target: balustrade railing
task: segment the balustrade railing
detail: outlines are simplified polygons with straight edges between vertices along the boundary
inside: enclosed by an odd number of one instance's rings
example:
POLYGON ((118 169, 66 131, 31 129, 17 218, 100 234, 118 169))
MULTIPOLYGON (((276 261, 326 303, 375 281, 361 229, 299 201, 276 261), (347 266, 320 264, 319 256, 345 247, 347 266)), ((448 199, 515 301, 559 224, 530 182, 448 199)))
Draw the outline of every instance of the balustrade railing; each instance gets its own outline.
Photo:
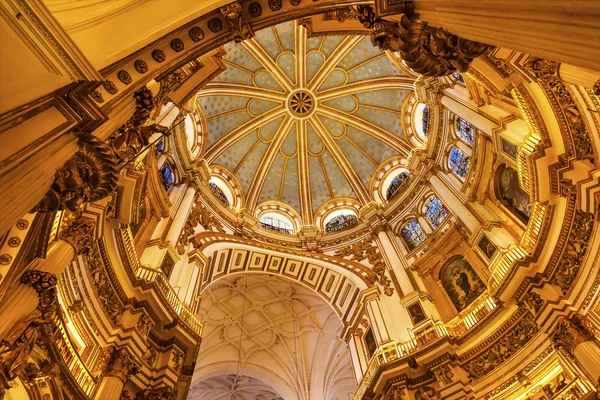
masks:
POLYGON ((82 390, 90 397, 95 390, 97 382, 84 363, 81 359, 76 349, 71 340, 61 314, 55 318, 54 323, 51 328, 52 332, 52 336, 50 340, 56 347, 61 358, 69 370, 72 376, 82 390))
POLYGON ((465 334, 487 315, 496 308, 496 304, 493 299, 487 296, 482 296, 456 317, 447 323, 437 322, 428 328, 417 333, 414 337, 407 341, 402 343, 392 343, 381 346, 371 359, 369 365, 352 400, 360 400, 363 396, 371 384, 380 367, 386 364, 408 356, 419 350, 424 349, 440 339, 453 337, 456 338, 465 334))
POLYGON ((154 269, 141 265, 138 258, 133 244, 133 240, 130 228, 128 226, 120 228, 121 237, 125 246, 130 265, 136 278, 152 284, 164 298, 176 315, 194 332, 201 336, 202 334, 203 325, 200 321, 184 303, 179 298, 174 290, 165 274, 160 270, 154 269))
POLYGON ((259 223, 262 228, 270 230, 276 232, 288 235, 292 235, 292 231, 290 229, 284 228, 279 227, 262 222, 259 223))

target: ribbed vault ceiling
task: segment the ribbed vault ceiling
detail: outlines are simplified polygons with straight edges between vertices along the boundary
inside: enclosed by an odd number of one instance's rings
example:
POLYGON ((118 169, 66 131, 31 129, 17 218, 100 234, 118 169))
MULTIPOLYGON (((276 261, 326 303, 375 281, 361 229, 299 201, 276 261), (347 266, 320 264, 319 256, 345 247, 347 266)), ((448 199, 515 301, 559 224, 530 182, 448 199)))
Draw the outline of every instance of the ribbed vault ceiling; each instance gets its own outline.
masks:
POLYGON ((412 88, 412 80, 402 74, 385 53, 372 45, 368 36, 328 36, 308 38, 306 29, 295 21, 258 31, 253 39, 227 45, 224 59, 227 69, 200 92, 197 100, 207 119, 208 129, 206 158, 210 164, 220 164, 234 174, 245 192, 246 208, 253 209, 262 202, 276 200, 290 205, 301 215, 304 223, 312 223, 315 211, 329 199, 344 197, 353 198, 364 204, 371 200, 369 183, 376 168, 388 158, 402 154, 406 155, 410 149, 403 135, 400 112, 402 103, 412 88))

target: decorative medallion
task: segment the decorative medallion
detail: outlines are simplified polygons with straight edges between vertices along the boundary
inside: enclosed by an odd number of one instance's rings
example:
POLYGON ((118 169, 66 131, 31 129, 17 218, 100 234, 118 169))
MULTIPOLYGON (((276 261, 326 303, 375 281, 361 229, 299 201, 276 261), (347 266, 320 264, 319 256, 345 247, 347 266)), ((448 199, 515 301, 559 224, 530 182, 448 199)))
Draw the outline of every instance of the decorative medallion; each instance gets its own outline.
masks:
POLYGON ((110 94, 115 94, 118 92, 118 88, 117 87, 112 81, 108 80, 107 80, 103 82, 103 86, 106 91, 110 94))
POLYGON ((270 9, 273 11, 279 11, 282 7, 282 0, 269 0, 268 4, 269 4, 270 9))
POLYGON ((102 95, 99 91, 95 90, 94 91, 90 93, 90 97, 95 101, 98 103, 100 103, 104 102, 103 96, 102 95))
POLYGON ((11 247, 17 247, 21 244, 21 240, 20 238, 15 236, 16 237, 11 237, 8 241, 8 245, 11 247))
POLYGON ((222 21, 218 18, 213 18, 208 22, 208 26, 210 30, 214 33, 216 33, 222 30, 222 25, 223 27, 222 21))
POLYGON ((164 61, 165 61, 166 57, 165 53, 161 50, 157 50, 159 49, 152 51, 152 57, 155 61, 160 63, 164 61))
POLYGON ((147 63, 141 60, 136 60, 134 63, 134 67, 137 72, 141 74, 142 74, 148 71, 148 68, 147 63))
POLYGON ((12 261, 12 256, 11 256, 8 254, 4 254, 0 256, 0 265, 9 265, 12 261))
POLYGON ((293 6, 298 6, 301 2, 301 0, 290 0, 290 4, 293 6))
POLYGON ((288 101, 289 109, 295 114, 302 117, 310 114, 314 107, 315 102, 312 96, 309 92, 303 90, 299 90, 291 95, 288 101))
POLYGON ((262 9, 261 5, 257 2, 252 2, 249 4, 248 11, 250 15, 251 16, 255 18, 260 16, 262 13, 262 9))
POLYGON ((181 52, 184 48, 184 44, 182 40, 178 38, 174 38, 170 43, 170 46, 173 50, 177 52, 181 52))
POLYGON ((16 227, 20 230, 24 230, 28 228, 29 224, 29 223, 27 220, 23 219, 19 219, 17 222, 16 227))
POLYGON ((123 83, 126 84, 130 84, 132 81, 131 75, 126 71, 124 70, 120 70, 117 75, 118 79, 123 83))
POLYGON ((202 29, 196 26, 192 27, 189 31, 189 37, 190 37, 192 41, 197 42, 201 41, 205 37, 204 33, 202 29))

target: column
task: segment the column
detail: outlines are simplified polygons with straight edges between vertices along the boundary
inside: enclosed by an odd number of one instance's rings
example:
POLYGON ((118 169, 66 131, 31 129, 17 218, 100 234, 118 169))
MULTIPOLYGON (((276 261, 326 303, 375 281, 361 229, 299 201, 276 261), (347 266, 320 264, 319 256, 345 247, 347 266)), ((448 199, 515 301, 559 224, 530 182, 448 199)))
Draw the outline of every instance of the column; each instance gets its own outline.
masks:
POLYGON ((169 229, 166 237, 166 241, 170 242, 172 246, 176 246, 180 235, 183 229, 194 201, 196 190, 192 187, 187 187, 185 193, 177 211, 172 221, 171 225, 169 229))
POLYGON ((136 374, 139 368, 138 364, 134 361, 129 353, 126 349, 119 349, 114 352, 110 359, 105 373, 99 385, 93 400, 119 400, 123 389, 126 382, 132 374, 136 374))
POLYGON ((9 293, 5 297, 3 301, 0 305, 0 339, 3 339, 18 323, 24 319, 34 311, 38 305, 38 297, 43 291, 56 285, 57 279, 73 258, 75 254, 74 248, 70 244, 63 240, 58 240, 56 244, 50 249, 46 258, 39 261, 34 270, 28 270, 21 276, 20 283, 9 293))
POLYGON ((366 305, 367 313, 369 317, 371 327, 373 334, 376 339, 378 346, 385 344, 391 341, 392 339, 386 325, 385 320, 381 311, 379 303, 378 293, 375 291, 372 292, 366 300, 366 305))
POLYGON ((555 348, 564 351, 574 358, 581 366, 589 379, 595 383, 599 381, 600 377, 600 348, 597 337, 599 333, 587 319, 585 316, 577 314, 570 318, 561 317, 551 337, 555 348))
POLYGON ((390 266, 394 273, 397 277, 404 296, 406 296, 415 290, 406 271, 407 265, 406 260, 400 255, 393 242, 393 233, 388 226, 387 226, 377 233, 382 254, 388 259, 390 266))
POLYGON ((445 95, 441 99, 441 104, 453 113, 462 118, 480 130, 491 136, 495 128, 497 128, 497 124, 493 121, 455 100, 445 95))
POLYGON ((559 67, 558 74, 563 81, 574 84, 583 86, 587 88, 592 88, 596 91, 596 95, 600 95, 600 77, 597 71, 592 71, 588 69, 565 63, 561 63, 559 67))
POLYGON ((599 67, 597 61, 600 57, 600 3, 595 1, 576 0, 570 1, 506 0, 494 0, 483 2, 473 2, 469 0, 415 0, 416 11, 421 19, 436 27, 442 27, 462 38, 502 47, 553 60, 568 63, 596 71, 596 76, 600 75, 599 67))
POLYGON ((473 214, 463 203, 438 175, 441 172, 437 172, 432 175, 430 179, 431 184, 438 197, 449 210, 462 221, 470 232, 475 232, 479 225, 479 222, 473 214))

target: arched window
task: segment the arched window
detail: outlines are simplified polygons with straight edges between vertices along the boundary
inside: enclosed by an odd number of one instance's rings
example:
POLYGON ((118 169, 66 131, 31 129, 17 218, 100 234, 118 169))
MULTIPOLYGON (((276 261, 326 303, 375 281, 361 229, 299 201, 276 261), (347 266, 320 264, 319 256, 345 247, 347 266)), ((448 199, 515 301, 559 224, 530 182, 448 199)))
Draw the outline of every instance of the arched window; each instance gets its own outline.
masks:
POLYGON ((166 191, 170 189, 174 182, 174 175, 168 163, 164 163, 160 169, 159 172, 160 179, 166 191))
POLYGON ((387 190, 386 195, 386 200, 390 201, 395 198, 398 193, 400 193, 401 189, 407 186, 411 178, 411 174, 407 171, 403 171, 394 178, 391 183, 387 190))
POLYGON ((415 248, 425 240, 426 236, 418 222, 415 220, 410 220, 401 230, 401 234, 409 250, 413 250, 415 248))
POLYGON ((470 123, 459 117, 456 117, 456 127, 457 135, 463 140, 471 146, 473 142, 474 132, 474 128, 470 123))
POLYGON ((350 228, 358 224, 358 220, 356 216, 351 214, 342 214, 334 217, 329 220, 325 225, 325 230, 327 233, 334 232, 350 228))
POLYGON ((424 208, 425 218, 429 221, 433 228, 437 228, 439 225, 446 217, 449 213, 448 209, 442 203, 436 196, 432 196, 426 203, 424 208))
POLYGON ((293 232, 293 227, 291 221, 284 217, 278 214, 270 213, 271 214, 266 214, 261 217, 259 222, 261 227, 267 229, 280 233, 291 235, 293 232))
POLYGON ((470 164, 470 157, 461 150, 455 147, 450 151, 449 162, 449 168, 452 169, 457 176, 463 179, 467 176, 470 164))
POLYGON ((429 123, 428 115, 429 111, 427 106, 426 105, 423 109, 422 121, 423 127, 423 132, 425 136, 428 136, 428 121, 429 123))
POLYGON ((230 207, 230 203, 222 189, 214 182, 209 180, 208 185, 209 187, 213 193, 225 206, 230 207))
POLYGON ((472 267, 463 257, 457 257, 452 260, 441 270, 440 277, 442 285, 458 312, 462 311, 485 291, 486 286, 472 267))
POLYGON ((161 154, 164 150, 164 138, 160 138, 155 144, 155 154, 157 155, 161 154))
POLYGON ((525 223, 528 223, 531 213, 531 207, 530 196, 520 188, 517 171, 505 165, 501 165, 498 169, 496 176, 497 197, 501 200, 508 209, 525 223))

